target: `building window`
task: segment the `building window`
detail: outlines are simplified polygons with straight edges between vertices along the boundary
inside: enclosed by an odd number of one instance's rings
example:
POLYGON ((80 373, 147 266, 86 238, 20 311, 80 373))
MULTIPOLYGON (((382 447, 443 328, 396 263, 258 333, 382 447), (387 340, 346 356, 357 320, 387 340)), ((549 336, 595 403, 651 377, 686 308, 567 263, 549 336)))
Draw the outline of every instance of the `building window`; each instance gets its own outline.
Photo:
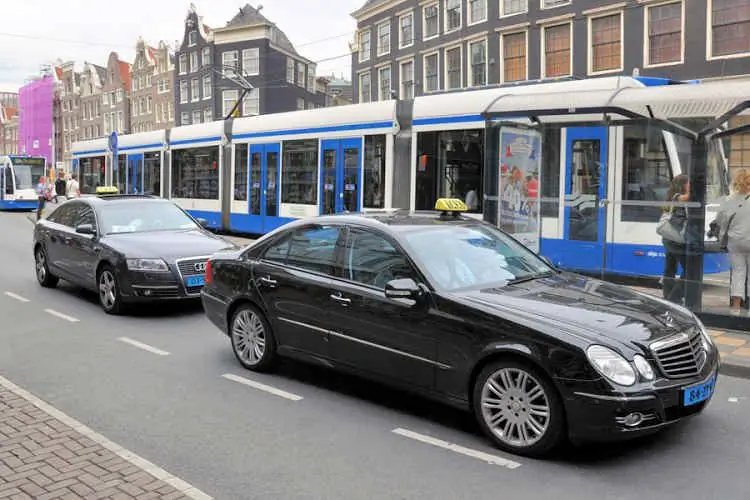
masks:
POLYGON ((590 72, 596 72, 620 70, 622 66, 621 50, 622 46, 621 13, 590 19, 590 46, 591 50, 590 63, 590 72))
POLYGON ((500 10, 501 8, 500 16, 508 16, 522 14, 528 12, 528 0, 500 0, 500 10))
POLYGON ((249 76, 259 75, 260 71, 259 64, 259 48, 252 48, 250 49, 244 49, 242 52, 242 68, 245 75, 251 75, 249 76))
POLYGON ((371 92, 371 76, 369 71, 359 75, 359 102, 364 103, 372 101, 371 92))
POLYGON ((187 74, 187 54, 181 54, 179 57, 179 74, 182 75, 187 74))
POLYGON ((445 50, 446 89, 456 89, 462 87, 462 67, 461 46, 445 50))
POLYGON ((203 99, 210 99, 212 95, 212 80, 211 75, 205 75, 203 78, 203 99))
POLYGON ((359 49, 358 58, 360 63, 370 60, 371 50, 371 33, 369 28, 365 31, 361 31, 359 34, 359 49))
POLYGON ((462 0, 445 0, 445 32, 447 33, 459 29, 462 23, 462 0))
POLYGON ((172 198, 219 200, 219 171, 218 167, 219 153, 219 146, 212 146, 199 148, 177 149, 172 151, 172 198))
POLYGON ((202 63, 204 67, 208 67, 212 65, 211 58, 211 52, 210 47, 204 47, 202 50, 202 63))
POLYGON ((378 69, 379 91, 379 100, 387 100, 391 99, 391 68, 389 64, 388 66, 382 67, 378 69))
POLYGON ((363 176, 364 183, 363 208, 384 208, 386 157, 385 159, 386 141, 386 135, 365 136, 364 147, 364 169, 363 176))
POLYGON ((195 102, 200 100, 200 81, 198 78, 194 78, 191 82, 192 101, 195 102))
POLYGON ((571 4, 571 0, 542 0, 541 5, 542 9, 549 9, 562 6, 571 4))
POLYGON ((236 76, 239 69, 238 51, 227 51, 222 53, 222 73, 225 78, 232 78, 236 76))
POLYGON ((188 35, 188 42, 189 46, 195 46, 197 43, 197 32, 195 31, 190 31, 188 35))
POLYGON ((190 114, 187 112, 182 112, 180 118, 180 125, 184 126, 185 125, 189 125, 190 123, 190 114))
POLYGON ((192 113, 192 120, 193 124, 196 124, 201 123, 202 119, 202 114, 201 110, 194 110, 192 113))
POLYGON ((304 110, 305 108, 305 100, 302 98, 297 98, 297 110, 304 110))
POLYGON ((424 56, 424 80, 425 78, 424 88, 425 92, 432 92, 439 89, 439 67, 438 52, 424 56))
POLYGON ((413 21, 414 17, 413 12, 404 15, 399 18, 399 48, 405 48, 414 44, 414 25, 413 21))
POLYGON ((487 0, 469 0, 468 7, 468 22, 470 25, 482 22, 487 20, 487 0))
POLYGON ((239 90, 224 90, 222 93, 222 116, 227 117, 234 107, 237 102, 239 98, 239 90))
POLYGON ((287 83, 295 84, 295 63, 294 59, 290 58, 287 58, 287 70, 286 75, 287 83))
POLYGON ((527 79, 527 34, 525 31, 516 33, 502 34, 502 45, 503 63, 502 82, 509 82, 522 81, 527 79))
POLYGON ((146 109, 147 113, 151 113, 152 111, 152 107, 153 103, 152 100, 152 96, 147 96, 146 103, 146 109))
POLYGON ((750 53, 750 5, 747 1, 739 0, 712 0, 710 4, 711 8, 710 16, 711 36, 711 57, 717 57, 750 53))
POLYGON ((305 88, 306 84, 306 78, 305 63, 297 61, 296 65, 296 69, 297 75, 296 84, 300 87, 305 88))
POLYGON ((282 181, 281 202, 289 204, 299 204, 316 205, 318 197, 318 150, 319 144, 317 139, 307 140, 283 141, 282 181))
POLYGON ((437 1, 436 3, 428 5, 423 8, 423 39, 427 39, 435 37, 439 34, 439 9, 437 1))
POLYGON ((307 91, 311 93, 315 93, 316 64, 310 63, 307 68, 307 91))
POLYGON ((487 85, 487 40, 481 40, 483 41, 471 42, 469 44, 470 69, 469 72, 469 87, 487 85))
POLYGON ((180 103, 185 103, 189 102, 189 97, 188 82, 185 80, 181 81, 180 82, 180 103))
POLYGON ((649 65, 654 65, 680 62, 682 58, 682 2, 671 3, 648 7, 646 12, 648 35, 648 56, 647 60, 649 65))
POLYGON ((213 121, 212 109, 210 108, 205 108, 204 113, 203 111, 204 118, 204 122, 209 123, 213 121))
POLYGON ((544 72, 543 77, 548 78, 567 76, 571 74, 571 23, 561 24, 561 25, 545 27, 543 31, 544 45, 544 62, 543 66, 544 72))
POLYGON ((259 114, 259 91, 256 87, 247 92, 244 97, 242 102, 243 110, 243 116, 254 116, 259 114))
POLYGON ((390 42, 391 28, 390 21, 381 24, 377 26, 378 34, 377 55, 382 56, 390 53, 390 42))
POLYGON ((400 63, 400 95, 401 99, 414 99, 414 60, 400 63))
POLYGON ((190 72, 194 72, 198 71, 200 67, 199 62, 199 54, 196 52, 191 52, 190 55, 190 72))

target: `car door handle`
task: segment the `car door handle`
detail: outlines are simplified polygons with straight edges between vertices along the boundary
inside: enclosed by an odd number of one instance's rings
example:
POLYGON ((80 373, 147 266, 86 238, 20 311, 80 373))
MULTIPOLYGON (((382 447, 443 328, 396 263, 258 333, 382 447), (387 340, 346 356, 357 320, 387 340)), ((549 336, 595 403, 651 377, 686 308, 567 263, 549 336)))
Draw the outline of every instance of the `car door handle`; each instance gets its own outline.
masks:
POLYGON ((272 279, 269 277, 261 277, 259 281, 263 284, 270 287, 275 287, 279 284, 278 283, 277 281, 272 279))
POLYGON ((344 297, 340 294, 331 294, 330 297, 333 300, 345 306, 350 305, 351 303, 351 299, 349 298, 344 297))

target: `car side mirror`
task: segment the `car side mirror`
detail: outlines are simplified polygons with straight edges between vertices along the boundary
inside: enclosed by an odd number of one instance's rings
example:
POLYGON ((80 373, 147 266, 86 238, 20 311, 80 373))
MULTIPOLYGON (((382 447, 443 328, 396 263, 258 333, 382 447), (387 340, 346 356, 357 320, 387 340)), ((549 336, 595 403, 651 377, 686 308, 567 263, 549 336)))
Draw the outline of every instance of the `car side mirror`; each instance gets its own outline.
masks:
POLYGON ((202 218, 197 218, 196 220, 198 223, 202 228, 207 228, 208 226, 208 222, 206 219, 202 218))
POLYGON ((89 224, 82 224, 76 227, 76 232, 77 234, 88 235, 94 235, 95 231, 93 225, 89 224))
POLYGON ((394 279, 385 285, 385 297, 393 299, 417 299, 422 294, 422 290, 414 280, 410 278, 394 279))

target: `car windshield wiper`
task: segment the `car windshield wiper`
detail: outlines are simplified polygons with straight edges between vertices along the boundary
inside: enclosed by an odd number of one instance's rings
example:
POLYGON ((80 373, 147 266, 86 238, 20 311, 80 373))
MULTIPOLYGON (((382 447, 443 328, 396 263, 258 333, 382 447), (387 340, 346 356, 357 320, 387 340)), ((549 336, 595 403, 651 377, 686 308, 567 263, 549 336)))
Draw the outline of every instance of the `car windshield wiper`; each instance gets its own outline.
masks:
POLYGON ((507 280, 506 283, 508 285, 514 285, 552 276, 557 273, 554 271, 547 271, 545 272, 539 273, 507 280))

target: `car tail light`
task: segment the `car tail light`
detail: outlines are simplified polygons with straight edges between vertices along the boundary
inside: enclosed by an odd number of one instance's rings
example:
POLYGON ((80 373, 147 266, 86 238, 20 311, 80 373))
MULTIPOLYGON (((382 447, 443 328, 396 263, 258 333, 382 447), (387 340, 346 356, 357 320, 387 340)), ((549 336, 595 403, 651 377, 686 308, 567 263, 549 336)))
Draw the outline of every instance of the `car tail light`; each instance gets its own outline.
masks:
POLYGON ((208 260, 206 264, 205 275, 205 285, 212 284, 213 280, 212 265, 211 260, 208 260))

